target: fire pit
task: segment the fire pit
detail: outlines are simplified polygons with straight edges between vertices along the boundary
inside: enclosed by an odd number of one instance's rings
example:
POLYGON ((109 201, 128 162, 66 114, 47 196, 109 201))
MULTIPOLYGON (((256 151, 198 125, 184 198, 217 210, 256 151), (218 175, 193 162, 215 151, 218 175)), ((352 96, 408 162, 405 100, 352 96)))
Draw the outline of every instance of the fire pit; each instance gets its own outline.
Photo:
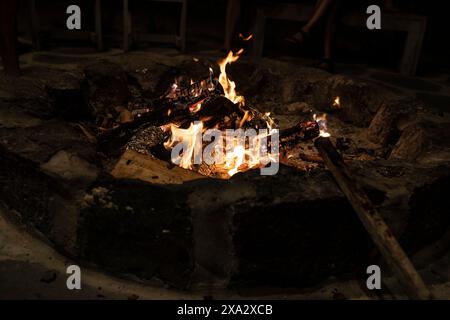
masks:
POLYGON ((448 120, 427 110, 420 102, 396 95, 382 88, 355 80, 269 59, 257 68, 238 59, 239 55, 231 53, 217 65, 212 61, 183 56, 170 58, 150 55, 120 56, 88 64, 71 76, 50 73, 44 91, 25 102, 38 105, 38 96, 47 95, 55 105, 65 106, 57 120, 45 120, 36 127, 18 129, 14 132, 3 129, 2 162, 3 200, 27 222, 49 238, 63 251, 83 263, 93 263, 117 273, 138 275, 141 279, 154 280, 179 288, 211 288, 268 286, 303 287, 316 284, 331 276, 356 275, 377 261, 375 246, 346 197, 326 168, 324 160, 314 144, 314 138, 327 136, 342 156, 351 173, 407 252, 411 253, 438 239, 450 223, 445 211, 448 200, 443 195, 449 188, 448 120), (69 175, 72 163, 64 152, 78 157, 98 169, 92 176, 69 175), (224 155, 224 162, 196 163, 195 156, 205 154, 206 149, 224 155), (216 130, 226 143, 211 146, 212 140, 204 139, 206 130, 216 130), (252 129, 257 133, 241 141, 239 135, 227 140, 226 130, 245 132, 252 129), (274 174, 260 174, 275 163, 279 166, 274 174), (67 159, 68 165, 62 169, 62 159, 67 159), (39 149, 30 149, 30 141, 39 149))
MULTIPOLYGON (((119 144, 127 139, 125 149, 161 158, 188 170, 192 170, 208 177, 227 179, 239 172, 243 172, 253 168, 261 168, 262 175, 276 174, 280 160, 279 145, 281 138, 283 158, 287 159, 291 158, 289 150, 296 147, 301 142, 312 140, 319 136, 328 136, 326 121, 326 115, 312 115, 310 121, 303 121, 280 131, 268 112, 263 113, 245 103, 245 98, 237 93, 235 82, 230 80, 226 72, 227 65, 238 60, 242 51, 235 54, 231 51, 227 57, 218 63, 220 74, 218 78, 214 78, 214 70, 209 66, 209 75, 203 79, 194 79, 177 76, 175 80, 161 97, 151 103, 153 107, 134 110, 121 109, 118 121, 106 121, 103 116, 100 121, 101 144, 114 143, 117 139, 119 144), (271 162, 276 168, 271 171, 264 167, 271 162)), ((333 106, 339 109, 339 96, 333 106)))

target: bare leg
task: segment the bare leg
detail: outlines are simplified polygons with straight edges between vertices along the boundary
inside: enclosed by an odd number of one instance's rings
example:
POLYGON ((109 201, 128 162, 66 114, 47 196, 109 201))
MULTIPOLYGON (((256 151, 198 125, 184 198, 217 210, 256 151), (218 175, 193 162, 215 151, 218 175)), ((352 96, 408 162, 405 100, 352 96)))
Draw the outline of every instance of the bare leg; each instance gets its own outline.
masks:
POLYGON ((329 11, 330 7, 334 4, 335 0, 318 0, 316 4, 315 9, 311 17, 303 28, 290 39, 286 39, 291 42, 302 43, 304 42, 306 36, 310 34, 312 30, 324 17, 329 11))
POLYGON ((333 55, 333 51, 335 32, 338 4, 334 3, 326 17, 324 35, 324 55, 322 61, 316 66, 319 68, 325 70, 329 72, 334 73, 333 55))
POLYGON ((0 51, 5 73, 11 76, 17 76, 20 74, 18 57, 17 44, 18 39, 17 36, 17 22, 18 0, 0 0, 0 51))
POLYGON ((230 50, 231 48, 231 44, 232 40, 240 14, 241 10, 241 5, 240 0, 228 0, 226 19, 225 34, 224 49, 230 50))
POLYGON ((302 28, 304 32, 309 33, 320 21, 328 11, 331 5, 333 4, 334 0, 319 0, 316 6, 316 8, 312 16, 304 27, 302 28))
POLYGON ((324 38, 324 59, 331 60, 333 56, 333 51, 335 32, 336 25, 337 11, 337 5, 335 2, 331 8, 326 20, 324 38))

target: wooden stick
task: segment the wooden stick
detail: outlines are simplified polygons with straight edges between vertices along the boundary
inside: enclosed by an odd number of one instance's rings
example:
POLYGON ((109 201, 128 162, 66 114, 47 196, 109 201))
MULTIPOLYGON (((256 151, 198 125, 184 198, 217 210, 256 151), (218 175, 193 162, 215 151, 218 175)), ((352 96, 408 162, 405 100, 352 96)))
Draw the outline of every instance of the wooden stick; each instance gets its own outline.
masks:
POLYGON ((322 157, 326 166, 333 175, 336 181, 356 212, 359 218, 375 243, 384 258, 394 273, 404 286, 406 292, 410 298, 423 300, 432 299, 432 295, 426 286, 423 280, 401 247, 389 228, 375 208, 360 185, 354 180, 348 168, 344 162, 341 156, 334 147, 329 138, 321 137, 315 140, 315 145, 322 157))

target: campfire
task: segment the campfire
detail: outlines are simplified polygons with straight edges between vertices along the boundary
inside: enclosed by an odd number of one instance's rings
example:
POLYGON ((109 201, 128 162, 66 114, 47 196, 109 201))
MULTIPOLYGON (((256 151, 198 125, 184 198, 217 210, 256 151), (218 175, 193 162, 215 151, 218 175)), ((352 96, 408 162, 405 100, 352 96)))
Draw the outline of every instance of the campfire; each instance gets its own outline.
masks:
MULTIPOLYGON (((329 137, 326 114, 314 114, 311 120, 298 123, 292 127, 280 130, 275 120, 269 112, 264 113, 246 103, 246 98, 238 93, 236 83, 229 78, 226 70, 228 65, 238 60, 243 52, 242 48, 236 53, 230 52, 226 57, 218 62, 220 73, 216 78, 212 67, 207 68, 203 79, 195 79, 178 76, 163 95, 156 101, 153 108, 141 108, 134 112, 134 120, 107 130, 102 129, 105 137, 127 135, 126 149, 158 157, 182 168, 194 171, 209 177, 228 179, 239 172, 260 168, 263 175, 276 174, 279 162, 290 157, 288 150, 302 141, 312 140, 320 136, 329 137)), ((339 103, 338 97, 333 104, 339 103)))

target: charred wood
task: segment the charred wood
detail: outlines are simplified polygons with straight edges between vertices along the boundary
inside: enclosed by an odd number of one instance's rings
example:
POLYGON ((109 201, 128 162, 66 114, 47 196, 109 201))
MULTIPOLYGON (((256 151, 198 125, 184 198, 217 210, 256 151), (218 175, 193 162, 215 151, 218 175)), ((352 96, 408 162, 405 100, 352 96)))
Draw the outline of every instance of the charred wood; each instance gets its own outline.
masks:
POLYGON ((330 139, 321 137, 315 140, 315 145, 322 157, 326 166, 332 174, 343 193, 344 193, 380 252, 394 273, 404 286, 406 292, 412 299, 431 299, 432 297, 423 280, 396 239, 388 226, 373 205, 363 189, 353 177, 343 159, 331 142, 330 139))

